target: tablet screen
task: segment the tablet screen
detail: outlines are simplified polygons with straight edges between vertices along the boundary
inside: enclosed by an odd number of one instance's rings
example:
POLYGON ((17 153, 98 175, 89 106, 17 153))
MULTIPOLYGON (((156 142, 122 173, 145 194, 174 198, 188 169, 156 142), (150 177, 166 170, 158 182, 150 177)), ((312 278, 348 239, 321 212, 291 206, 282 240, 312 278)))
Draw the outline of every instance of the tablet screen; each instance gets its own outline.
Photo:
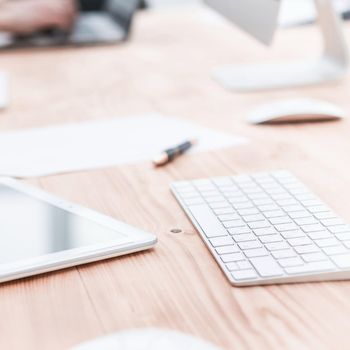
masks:
POLYGON ((43 255, 100 243, 106 243, 117 240, 125 236, 106 226, 101 225, 93 221, 55 206, 49 203, 2 184, 0 184, 0 264, 27 259, 43 255))

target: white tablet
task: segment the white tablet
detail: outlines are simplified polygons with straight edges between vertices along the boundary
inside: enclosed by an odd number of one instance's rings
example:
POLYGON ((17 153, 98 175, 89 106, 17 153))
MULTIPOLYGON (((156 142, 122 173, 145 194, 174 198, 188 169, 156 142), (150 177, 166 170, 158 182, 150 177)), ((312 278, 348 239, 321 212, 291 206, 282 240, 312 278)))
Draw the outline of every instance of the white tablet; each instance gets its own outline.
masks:
POLYGON ((68 202, 58 198, 36 188, 25 185, 18 181, 7 178, 0 178, 0 282, 19 278, 81 264, 117 256, 146 249, 154 246, 157 240, 154 235, 147 233, 86 208, 68 202))

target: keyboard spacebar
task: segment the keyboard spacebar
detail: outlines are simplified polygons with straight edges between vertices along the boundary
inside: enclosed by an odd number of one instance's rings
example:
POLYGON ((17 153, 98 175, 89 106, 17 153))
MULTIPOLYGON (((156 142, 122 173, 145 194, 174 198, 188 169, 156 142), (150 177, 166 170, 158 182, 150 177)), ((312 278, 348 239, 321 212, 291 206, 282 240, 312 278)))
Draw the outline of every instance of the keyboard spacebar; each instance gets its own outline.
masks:
POLYGON ((188 206, 189 210, 205 234, 208 238, 215 237, 223 236, 227 236, 228 234, 226 230, 208 206, 204 204, 199 204, 201 205, 196 205, 188 206))

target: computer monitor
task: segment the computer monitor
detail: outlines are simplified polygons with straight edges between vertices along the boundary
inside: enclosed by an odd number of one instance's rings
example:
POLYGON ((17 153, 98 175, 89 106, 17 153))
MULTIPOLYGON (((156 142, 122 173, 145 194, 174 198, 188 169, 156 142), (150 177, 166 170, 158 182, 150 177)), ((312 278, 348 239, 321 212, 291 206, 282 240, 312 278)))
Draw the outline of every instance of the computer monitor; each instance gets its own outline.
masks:
MULTIPOLYGON (((348 51, 340 19, 334 8, 331 0, 314 0, 317 8, 318 20, 324 41, 324 51, 322 56, 315 59, 289 62, 276 62, 268 64, 250 64, 232 65, 221 67, 215 70, 215 77, 227 88, 240 91, 260 90, 294 86, 316 84, 327 81, 341 78, 345 73, 349 64, 348 51)), ((247 32, 265 44, 270 44, 278 24, 278 16, 282 0, 204 0, 205 3, 247 32)))
POLYGON ((204 0, 205 3, 220 13, 229 20, 250 34, 257 39, 266 44, 270 44, 278 24, 278 18, 281 1, 279 0, 204 0))

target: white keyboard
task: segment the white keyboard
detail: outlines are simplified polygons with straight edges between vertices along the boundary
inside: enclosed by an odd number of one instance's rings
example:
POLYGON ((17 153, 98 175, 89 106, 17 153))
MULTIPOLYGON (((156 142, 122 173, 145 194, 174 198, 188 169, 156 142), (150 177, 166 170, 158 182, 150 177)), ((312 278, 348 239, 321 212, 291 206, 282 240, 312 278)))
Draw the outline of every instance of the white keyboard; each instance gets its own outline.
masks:
POLYGON ((180 204, 198 230, 206 244, 230 282, 236 286, 346 279, 350 278, 350 227, 341 219, 292 174, 286 171, 277 171, 268 173, 259 173, 250 176, 246 175, 176 182, 171 185, 172 191, 180 204))

